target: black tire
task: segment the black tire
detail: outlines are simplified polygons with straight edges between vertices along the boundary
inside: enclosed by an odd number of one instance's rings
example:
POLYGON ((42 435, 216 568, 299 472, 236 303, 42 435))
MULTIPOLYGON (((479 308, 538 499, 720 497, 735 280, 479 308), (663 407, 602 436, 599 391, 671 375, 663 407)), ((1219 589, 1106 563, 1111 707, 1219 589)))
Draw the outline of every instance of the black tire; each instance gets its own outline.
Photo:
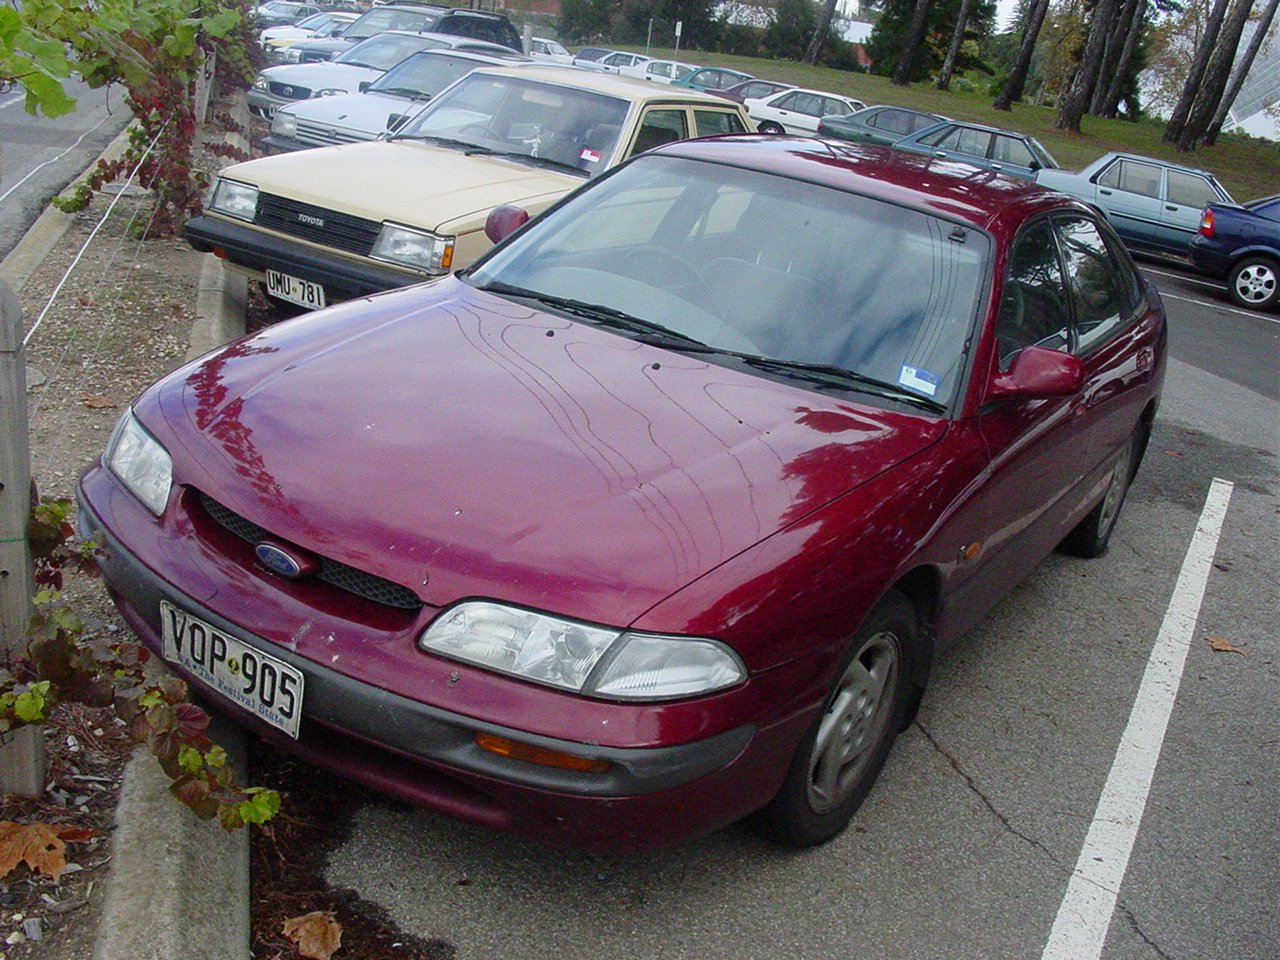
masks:
POLYGON ((1232 300, 1239 305, 1248 309, 1262 310, 1271 308, 1280 302, 1280 264, 1268 257, 1257 256, 1243 259, 1231 267, 1227 277, 1227 289, 1232 300))
POLYGON ((776 135, 785 133, 784 128, 775 122, 769 121, 765 121, 758 126, 759 133, 772 134, 776 135))
POLYGON ((913 605, 901 594, 891 590, 870 613, 854 637, 841 660, 823 710, 798 745, 781 788, 770 803, 752 817, 750 826, 768 839, 791 847, 808 847, 827 842, 842 832, 870 791, 918 694, 913 684, 919 652, 919 621, 913 605))
POLYGON ((1145 425, 1139 427, 1132 438, 1125 455, 1121 456, 1112 469, 1108 486, 1101 500, 1067 536, 1058 547, 1063 553, 1083 558, 1097 558, 1105 554, 1129 488, 1140 464, 1147 443, 1148 431, 1145 425))

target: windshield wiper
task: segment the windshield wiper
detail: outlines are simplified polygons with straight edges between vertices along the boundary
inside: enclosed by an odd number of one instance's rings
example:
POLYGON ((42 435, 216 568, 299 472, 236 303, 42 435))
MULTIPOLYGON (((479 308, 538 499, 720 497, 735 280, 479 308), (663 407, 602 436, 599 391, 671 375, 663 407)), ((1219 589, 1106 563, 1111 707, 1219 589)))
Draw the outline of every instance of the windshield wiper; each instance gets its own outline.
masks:
POLYGON ((743 362, 757 369, 794 377, 816 384, 827 384, 850 387, 860 391, 912 404, 930 410, 941 412, 946 411, 946 405, 908 390, 895 384, 832 365, 799 361, 791 361, 734 353, 743 362))
POLYGON ((374 92, 403 97, 414 100, 430 99, 432 94, 414 88, 404 87, 385 87, 374 90, 371 88, 369 92, 374 92))
POLYGON ((475 146, 470 142, 433 135, 395 132, 387 136, 386 140, 397 140, 401 139, 425 142, 456 149, 469 149, 475 146))
POLYGON ((608 328, 637 333, 656 335, 665 344, 673 341, 681 347, 707 347, 704 343, 656 322, 643 319, 609 306, 539 292, 496 281, 478 288, 484 291, 532 300, 538 303, 591 321, 608 328))

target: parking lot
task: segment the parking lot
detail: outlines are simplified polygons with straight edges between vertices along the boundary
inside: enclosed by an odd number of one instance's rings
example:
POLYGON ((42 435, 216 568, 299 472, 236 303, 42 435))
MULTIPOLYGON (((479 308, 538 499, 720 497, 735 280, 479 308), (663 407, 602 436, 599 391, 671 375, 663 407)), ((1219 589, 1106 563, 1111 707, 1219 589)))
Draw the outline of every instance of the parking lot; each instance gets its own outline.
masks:
POLYGON ((381 803, 360 810, 351 839, 331 858, 328 879, 385 908, 404 932, 457 945, 459 957, 586 958, 846 957, 921 958, 1269 958, 1280 955, 1277 750, 1280 736, 1276 633, 1280 541, 1277 520, 1276 317, 1235 311, 1215 292, 1165 267, 1146 265, 1166 295, 1173 343, 1164 403, 1150 447, 1107 556, 1095 562, 1052 556, 939 664, 916 724, 902 736, 880 781, 848 832, 824 847, 797 853, 768 846, 741 827, 686 846, 626 858, 555 851, 481 831, 428 813, 381 803), (1107 784, 1138 805, 1129 812, 1099 800, 1107 784), (1067 893, 1087 838, 1098 831, 1080 883, 1067 893), (1142 685, 1150 661, 1170 672, 1172 682, 1142 685), (1141 786, 1143 764, 1155 764, 1148 791, 1141 786), (1201 602, 1194 586, 1196 569, 1207 576, 1201 602), (1118 869, 1123 882, 1108 885, 1105 871, 1118 869))

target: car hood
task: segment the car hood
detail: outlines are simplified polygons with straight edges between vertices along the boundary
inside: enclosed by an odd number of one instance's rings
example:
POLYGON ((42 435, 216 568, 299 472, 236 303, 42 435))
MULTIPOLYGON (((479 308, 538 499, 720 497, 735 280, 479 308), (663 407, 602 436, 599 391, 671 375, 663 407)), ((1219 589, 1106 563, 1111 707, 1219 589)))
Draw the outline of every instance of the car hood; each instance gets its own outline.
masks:
POLYGON ((372 81, 383 75, 384 71, 352 64, 325 62, 281 65, 265 69, 262 74, 271 82, 318 90, 332 87, 346 89, 356 93, 361 82, 372 81))
POLYGON ((534 166, 514 160, 465 154, 461 151, 407 140, 397 140, 326 147, 259 159, 225 168, 223 176, 253 184, 266 192, 375 221, 391 220, 429 229, 452 230, 455 223, 485 216, 494 207, 504 203, 525 204, 534 212, 585 181, 582 176, 534 166))
POLYGON ((137 401, 136 413, 173 456, 175 482, 194 487, 284 540, 410 587, 432 606, 480 595, 623 626, 695 578, 942 438, 946 421, 860 405, 667 351, 582 323, 529 309, 447 279, 343 305, 271 328, 175 373, 137 401))
POLYGON ((426 106, 428 98, 415 101, 407 97, 386 94, 375 91, 309 99, 281 108, 281 112, 287 112, 310 122, 333 125, 356 130, 369 131, 376 135, 385 131, 388 118, 393 114, 415 113, 426 106))

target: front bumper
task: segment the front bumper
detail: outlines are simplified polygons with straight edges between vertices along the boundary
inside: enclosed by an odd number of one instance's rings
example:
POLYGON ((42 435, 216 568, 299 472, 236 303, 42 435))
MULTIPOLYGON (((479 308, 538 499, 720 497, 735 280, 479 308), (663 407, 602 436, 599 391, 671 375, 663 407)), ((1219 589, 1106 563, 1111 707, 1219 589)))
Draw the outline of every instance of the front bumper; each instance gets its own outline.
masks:
MULTIPOLYGON (((792 749, 812 719, 813 711, 801 711, 761 725, 747 723, 706 738, 673 746, 621 748, 543 736, 447 710, 356 680, 246 630, 195 597, 210 592, 194 567, 200 565, 199 549, 191 548, 193 570, 177 570, 175 580, 191 582, 192 592, 179 589, 122 542, 104 518, 132 510, 128 495, 102 467, 87 469, 78 488, 81 533, 105 548, 100 565, 113 600, 129 625, 152 650, 163 656, 158 605, 163 598, 236 638, 289 663, 306 676, 300 739, 293 740, 175 666, 169 665, 218 709, 257 735, 321 767, 411 803, 487 827, 558 845, 620 850, 649 848, 698 836, 733 822, 765 803, 777 789, 792 749), (485 733, 561 752, 609 761, 611 769, 601 774, 582 774, 498 756, 476 745, 476 734, 485 733)), ((213 591, 218 607, 242 611, 253 591, 231 582, 213 591)), ((193 539, 189 533, 163 537, 157 555, 175 556, 178 541, 193 539)))
POLYGON ((323 287, 330 302, 354 298, 430 280, 431 276, 406 272, 368 260, 347 257, 248 225, 207 215, 190 219, 184 228, 186 240, 198 251, 216 253, 233 265, 261 277, 267 269, 273 269, 317 283, 323 287))

